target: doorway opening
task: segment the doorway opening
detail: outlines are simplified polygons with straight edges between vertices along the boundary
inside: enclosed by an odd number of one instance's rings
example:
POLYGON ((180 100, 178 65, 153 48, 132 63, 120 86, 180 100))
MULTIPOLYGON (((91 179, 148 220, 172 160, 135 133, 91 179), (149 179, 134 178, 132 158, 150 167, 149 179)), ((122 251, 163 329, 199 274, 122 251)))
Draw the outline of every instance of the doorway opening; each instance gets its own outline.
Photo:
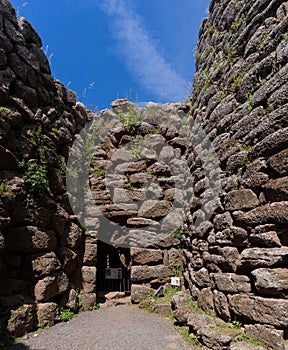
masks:
POLYGON ((104 298, 105 294, 112 292, 123 292, 127 295, 130 295, 131 287, 131 263, 130 248, 118 248, 111 245, 105 243, 99 240, 97 244, 97 283, 96 281, 97 289, 97 298, 100 299, 104 298))

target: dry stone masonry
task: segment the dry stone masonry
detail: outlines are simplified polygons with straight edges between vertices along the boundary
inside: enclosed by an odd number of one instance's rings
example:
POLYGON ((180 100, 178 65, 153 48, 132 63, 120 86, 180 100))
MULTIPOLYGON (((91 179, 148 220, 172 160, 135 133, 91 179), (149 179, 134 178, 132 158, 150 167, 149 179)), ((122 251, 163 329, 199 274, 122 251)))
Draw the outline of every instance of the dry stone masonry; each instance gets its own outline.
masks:
MULTIPOLYGON (((217 203, 213 203, 215 210, 211 218, 205 222, 205 213, 199 211, 205 189, 197 196, 190 215, 187 219, 184 242, 185 272, 185 281, 194 301, 207 312, 215 313, 224 320, 237 320, 245 324, 246 333, 274 349, 285 349, 284 340, 288 338, 287 261, 288 254, 287 237, 288 209, 287 187, 288 107, 287 79, 288 65, 288 3, 284 1, 243 1, 213 1, 210 5, 208 18, 204 20, 199 33, 200 38, 196 52, 197 66, 191 103, 191 119, 199 122, 207 133, 217 153, 222 171, 221 189, 217 203), (203 217, 200 230, 193 225, 199 215, 203 217)), ((187 154, 195 186, 205 178, 201 166, 194 163, 198 154, 192 150, 187 154)), ((193 333, 209 333, 204 329, 193 329, 193 333)), ((209 348, 209 335, 201 338, 209 348)))
MULTIPOLYGON (((84 232, 73 216, 68 201, 65 186, 65 170, 68 153, 74 138, 88 120, 87 112, 83 105, 76 103, 75 93, 67 89, 52 77, 48 61, 41 48, 43 42, 25 18, 17 19, 15 12, 9 1, 1 0, 0 5, 0 192, 0 322, 0 341, 2 343, 5 331, 14 336, 21 336, 26 332, 35 330, 37 325, 52 326, 59 317, 60 306, 68 307, 75 311, 78 309, 79 293, 76 287, 75 271, 84 265, 89 265, 93 254, 89 248, 85 252, 84 232)), ((82 299, 85 303, 86 288, 81 288, 83 295, 82 299)))
MULTIPOLYGON (((288 2, 281 0, 211 0, 209 15, 200 28, 198 46, 195 53, 197 70, 191 99, 186 103, 159 105, 151 103, 141 110, 125 100, 114 101, 109 109, 94 114, 77 101, 75 94, 52 77, 48 61, 41 48, 41 39, 25 18, 18 19, 9 0, 0 0, 0 328, 0 343, 8 335, 18 337, 41 326, 51 326, 60 320, 61 307, 75 311, 95 306, 106 286, 101 277, 107 263, 105 250, 110 243, 127 274, 124 289, 131 290, 131 302, 139 303, 161 286, 169 287, 170 277, 182 273, 182 291, 174 295, 172 302, 173 314, 178 324, 189 327, 189 332, 203 348, 239 350, 272 348, 276 350, 286 350, 288 334, 288 189, 288 2), (70 152, 81 130, 89 121, 103 122, 109 131, 93 149, 88 176, 89 184, 96 210, 85 208, 85 185, 77 192, 78 180, 66 166, 70 152), (88 220, 86 225, 70 206, 67 190, 70 173, 79 200, 73 203, 88 220), (262 346, 240 341, 250 338, 260 339, 262 346), (102 226, 103 217, 110 223, 102 226), (184 175, 187 183, 178 181, 184 175)), ((81 162, 83 154, 76 152, 75 162, 81 162)), ((159 308, 167 314, 167 304, 159 308)))

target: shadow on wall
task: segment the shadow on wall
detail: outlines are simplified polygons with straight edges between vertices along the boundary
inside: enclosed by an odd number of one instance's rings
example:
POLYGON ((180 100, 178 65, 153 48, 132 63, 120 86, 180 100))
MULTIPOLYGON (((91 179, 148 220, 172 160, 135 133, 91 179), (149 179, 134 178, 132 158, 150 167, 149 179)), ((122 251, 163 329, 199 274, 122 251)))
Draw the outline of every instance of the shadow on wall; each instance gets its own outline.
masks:
MULTIPOLYGON (((29 350, 30 348, 22 343, 17 343, 19 344, 16 344, 11 347, 10 348, 10 349, 17 350, 29 350)), ((42 349, 38 349, 36 350, 40 350, 42 349)))

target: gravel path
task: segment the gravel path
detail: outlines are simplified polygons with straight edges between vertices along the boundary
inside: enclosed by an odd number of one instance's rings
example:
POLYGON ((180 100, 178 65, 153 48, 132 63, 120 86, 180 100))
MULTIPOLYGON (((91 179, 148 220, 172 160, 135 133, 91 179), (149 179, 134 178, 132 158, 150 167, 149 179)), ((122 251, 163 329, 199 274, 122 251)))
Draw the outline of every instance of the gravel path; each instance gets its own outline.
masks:
POLYGON ((116 349, 125 350, 133 349, 138 350, 164 350, 168 349, 180 350, 191 349, 173 329, 172 321, 167 318, 154 314, 150 314, 131 305, 123 305, 125 306, 108 307, 89 312, 84 312, 66 323, 60 323, 46 330, 42 330, 35 335, 18 343, 11 348, 15 350, 83 350, 112 350, 116 349))

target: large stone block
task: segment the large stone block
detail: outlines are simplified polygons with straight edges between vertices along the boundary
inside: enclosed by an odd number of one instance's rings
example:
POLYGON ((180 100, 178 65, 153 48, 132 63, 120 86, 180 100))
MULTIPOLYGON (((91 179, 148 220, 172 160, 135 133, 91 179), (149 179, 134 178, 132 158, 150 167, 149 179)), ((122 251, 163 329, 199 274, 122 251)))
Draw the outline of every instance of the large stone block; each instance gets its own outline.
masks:
POLYGON ((60 272, 53 276, 49 276, 37 282, 34 289, 35 297, 38 302, 43 302, 48 301, 53 297, 55 296, 63 293, 68 289, 69 285, 69 280, 63 271, 60 272))
POLYGON ((89 307, 92 307, 96 305, 96 293, 89 293, 81 292, 80 296, 79 294, 79 299, 84 309, 84 310, 88 310, 89 307))
POLYGON ((148 286, 132 284, 131 289, 131 299, 132 303, 138 303, 140 302, 149 296, 155 295, 154 294, 155 290, 148 286))
POLYGON ((272 296, 279 296, 284 298, 288 298, 288 268, 280 268, 270 269, 260 268, 252 271, 252 276, 254 277, 256 290, 257 290, 259 294, 263 295, 272 296))
POLYGON ((34 273, 36 277, 42 277, 46 275, 48 275, 60 269, 61 268, 61 264, 54 252, 49 253, 39 256, 35 257, 32 261, 32 268, 34 273))
POLYGON ((9 251, 23 253, 31 253, 39 251, 52 250, 56 249, 57 242, 55 234, 53 231, 41 231, 37 228, 32 226, 27 226, 25 227, 15 228, 9 230, 6 239, 6 246, 9 251))
POLYGON ((96 289, 96 276, 97 268, 94 266, 83 266, 81 270, 82 276, 82 283, 83 291, 86 293, 94 293, 96 289))
POLYGON ((264 191, 265 197, 268 202, 284 201, 288 201, 288 177, 284 177, 282 178, 274 179, 269 181, 269 182, 264 185, 264 191))
POLYGON ((50 302, 52 303, 38 303, 37 306, 37 311, 38 325, 46 327, 50 327, 54 325, 56 321, 60 320, 60 314, 59 307, 56 303, 50 302))
POLYGON ((63 271, 67 274, 71 274, 74 270, 76 268, 77 262, 77 254, 72 250, 66 247, 61 247, 56 250, 56 253, 58 257, 61 262, 62 267, 63 271))
POLYGON ((234 190, 228 193, 225 199, 225 209, 228 210, 236 210, 251 209, 259 205, 259 201, 256 195, 252 190, 248 189, 244 189, 242 190, 234 190))
POLYGON ((264 325, 256 324, 254 325, 245 325, 245 333, 250 337, 258 340, 267 346, 268 346, 274 350, 286 350, 283 337, 284 333, 282 330, 276 330, 275 328, 266 326, 264 325))
POLYGON ((212 288, 205 288, 201 290, 198 296, 197 305, 205 311, 211 314, 214 314, 215 312, 214 302, 213 293, 211 289, 212 288))
POLYGON ((280 248, 250 248, 243 250, 241 254, 239 263, 239 267, 242 268, 254 269, 264 267, 270 267, 279 266, 287 264, 288 258, 288 247, 284 247, 280 248))
POLYGON ((279 175, 284 176, 288 175, 288 149, 286 149, 269 158, 269 164, 272 169, 279 174, 279 175))
POLYGON ((229 295, 228 298, 230 307, 232 311, 236 316, 243 317, 255 323, 268 324, 277 327, 288 327, 288 316, 287 312, 288 304, 288 300, 280 299, 269 298, 265 298, 254 296, 242 294, 238 294, 236 295, 229 295))
POLYGON ((265 205, 257 208, 245 213, 241 211, 237 211, 232 214, 235 219, 236 223, 238 223, 242 226, 252 226, 269 223, 286 224, 288 223, 288 202, 287 201, 283 202, 277 202, 265 205))
POLYGON ((251 290, 251 286, 249 277, 242 275, 238 275, 231 273, 212 273, 212 278, 215 285, 215 288, 219 290, 220 291, 227 293, 249 293, 251 290))
POLYGON ((61 244, 70 248, 77 248, 79 245, 81 241, 82 235, 82 231, 80 227, 74 223, 72 222, 70 222, 66 227, 62 237, 61 240, 61 244))
POLYGON ((151 266, 144 265, 140 266, 132 266, 131 273, 131 280, 134 282, 144 281, 148 281, 153 279, 157 279, 161 280, 166 279, 171 276, 173 276, 173 271, 167 266, 161 265, 155 266, 151 266))
POLYGON ((139 216, 142 217, 156 220, 162 218, 167 215, 170 211, 171 207, 170 203, 164 201, 152 200, 146 200, 141 206, 138 213, 139 216))
POLYGON ((16 337, 20 337, 24 335, 26 332, 30 332, 34 330, 35 330, 37 323, 35 306, 33 305, 24 304, 16 309, 11 311, 10 317, 8 321, 7 330, 8 333, 16 337))
POLYGON ((216 290, 213 291, 214 299, 214 305, 216 313, 220 316, 220 318, 226 321, 230 320, 231 318, 228 302, 228 300, 225 294, 216 290))
POLYGON ((132 263, 135 265, 155 265, 163 263, 163 259, 162 252, 161 250, 152 249, 138 248, 132 248, 131 251, 132 263))
POLYGON ((83 259, 83 264, 86 265, 95 265, 97 262, 97 243, 94 243, 86 241, 85 244, 85 249, 83 259))

